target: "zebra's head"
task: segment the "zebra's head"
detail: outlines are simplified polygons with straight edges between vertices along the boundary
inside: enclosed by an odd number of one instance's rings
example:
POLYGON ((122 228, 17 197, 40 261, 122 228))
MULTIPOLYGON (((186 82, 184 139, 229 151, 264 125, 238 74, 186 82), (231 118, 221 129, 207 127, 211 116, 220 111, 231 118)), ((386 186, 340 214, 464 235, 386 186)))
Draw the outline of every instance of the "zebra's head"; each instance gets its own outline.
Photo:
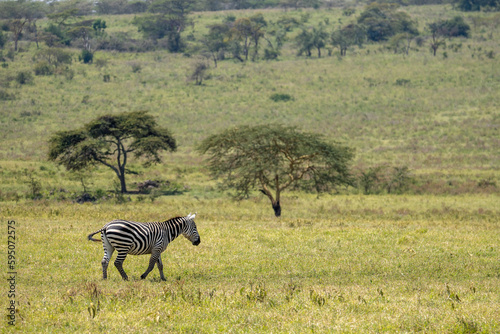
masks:
POLYGON ((185 217, 186 221, 186 223, 182 233, 192 244, 196 246, 200 244, 201 240, 195 223, 194 220, 196 214, 192 214, 190 213, 189 215, 185 217))

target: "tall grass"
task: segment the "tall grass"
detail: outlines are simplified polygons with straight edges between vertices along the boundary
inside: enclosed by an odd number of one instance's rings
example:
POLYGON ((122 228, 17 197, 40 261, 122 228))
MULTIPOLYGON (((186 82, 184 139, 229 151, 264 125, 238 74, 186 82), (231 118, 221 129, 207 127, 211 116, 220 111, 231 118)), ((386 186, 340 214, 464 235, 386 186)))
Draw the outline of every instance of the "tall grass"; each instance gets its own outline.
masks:
POLYGON ((482 332, 497 332, 499 282, 496 240, 500 237, 497 219, 499 212, 494 198, 474 196, 441 198, 405 196, 340 196, 319 198, 289 197, 284 200, 288 209, 284 219, 275 219, 259 199, 235 203, 213 199, 194 200, 185 196, 158 199, 155 203, 142 202, 116 206, 107 204, 89 205, 37 202, 23 205, 7 204, 2 206, 2 216, 17 221, 19 262, 18 279, 18 330, 25 332, 77 331, 194 332, 210 333, 223 331, 244 332, 302 332, 312 330, 322 332, 470 332, 471 326, 482 332), (110 220, 119 217, 144 221, 162 219, 198 210, 197 222, 202 242, 199 247, 193 247, 181 237, 171 244, 163 256, 168 282, 160 282, 156 268, 145 281, 137 279, 147 266, 148 256, 128 256, 124 266, 132 281, 123 282, 114 266, 109 267, 109 280, 101 281, 102 245, 86 241, 86 235, 110 220))

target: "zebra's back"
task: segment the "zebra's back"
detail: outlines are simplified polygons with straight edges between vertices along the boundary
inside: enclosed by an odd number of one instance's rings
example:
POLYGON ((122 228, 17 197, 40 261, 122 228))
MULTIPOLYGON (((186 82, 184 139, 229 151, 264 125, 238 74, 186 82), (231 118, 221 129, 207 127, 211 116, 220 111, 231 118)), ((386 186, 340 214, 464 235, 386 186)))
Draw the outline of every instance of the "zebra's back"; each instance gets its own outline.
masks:
POLYGON ((117 250, 128 249, 128 253, 134 255, 151 254, 153 246, 162 238, 160 227, 155 223, 145 223, 122 220, 115 220, 108 223, 104 231, 106 237, 112 246, 117 250))

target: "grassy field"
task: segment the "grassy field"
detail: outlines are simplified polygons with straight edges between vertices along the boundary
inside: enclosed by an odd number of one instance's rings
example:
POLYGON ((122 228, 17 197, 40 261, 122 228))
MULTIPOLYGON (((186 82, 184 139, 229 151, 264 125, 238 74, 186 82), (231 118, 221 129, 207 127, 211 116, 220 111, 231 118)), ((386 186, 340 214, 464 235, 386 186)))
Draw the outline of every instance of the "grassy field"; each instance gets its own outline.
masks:
MULTIPOLYGON (((279 61, 220 62, 200 87, 187 80, 198 58, 161 51, 142 53, 97 52, 92 66, 76 62, 78 49, 68 70, 52 76, 34 76, 33 84, 17 85, 14 79, 18 72, 32 69, 35 44, 20 43, 22 51, 0 71, 0 88, 15 98, 0 101, 0 213, 4 234, 0 252, 7 254, 7 221, 16 220, 17 309, 16 326, 0 323, 0 332, 45 333, 59 332, 162 333, 169 332, 206 333, 225 332, 250 333, 361 332, 500 333, 500 219, 499 196, 500 174, 500 62, 499 29, 491 31, 473 27, 470 39, 452 39, 434 58, 426 45, 412 50, 408 56, 395 54, 378 43, 348 50, 347 57, 329 56, 297 57, 291 45, 285 47, 279 61), (361 189, 340 189, 338 194, 319 195, 299 192, 285 192, 282 199, 283 217, 276 220, 267 199, 255 193, 243 201, 235 201, 206 175, 201 158, 192 148, 208 135, 238 124, 260 124, 277 122, 324 134, 327 140, 339 140, 357 149, 353 169, 355 174, 374 166, 408 166, 415 181, 404 195, 361 195, 361 189), (145 109, 158 118, 158 123, 171 129, 179 144, 179 152, 164 154, 164 163, 146 169, 137 161, 128 165, 139 174, 127 177, 129 189, 136 190, 137 183, 148 179, 170 181, 172 195, 115 195, 116 177, 105 167, 75 175, 47 161, 47 141, 56 130, 77 128, 101 114, 145 109), (144 282, 138 279, 147 266, 148 256, 129 256, 123 265, 132 281, 123 282, 112 264, 109 269, 109 281, 101 280, 102 246, 86 241, 86 236, 114 218, 151 222, 197 211, 197 223, 202 242, 197 248, 182 238, 175 241, 162 256, 168 282, 161 282, 156 268, 144 282), (76 204, 73 199, 85 189, 100 197, 96 203, 76 204), (289 94, 294 100, 274 103, 270 98, 273 93, 289 94)), ((336 8, 325 11, 261 11, 269 20, 283 14, 299 17, 309 15, 312 26, 328 18, 331 29, 348 21, 336 8)), ((448 6, 403 7, 418 21, 421 31, 429 21, 459 15, 448 6)), ((249 16, 255 11, 192 14, 196 24, 185 33, 200 37, 208 23, 221 21, 226 15, 249 16)), ((136 38, 140 36, 130 24, 133 16, 106 17, 110 32, 126 31, 136 38)), ((466 17, 494 15, 490 13, 473 13, 466 17)), ((6 314, 7 297, 0 303, 6 314)), ((6 265, 2 277, 8 278, 6 265)))
POLYGON ((131 203, 124 205, 99 204, 89 205, 37 202, 20 205, 5 203, 2 207, 2 219, 15 219, 17 224, 18 280, 18 321, 16 327, 20 332, 124 332, 271 332, 295 333, 314 332, 390 332, 491 333, 499 332, 500 276, 498 241, 500 237, 498 198, 476 195, 459 197, 401 196, 358 196, 288 197, 283 204, 290 209, 285 219, 275 219, 259 198, 237 203, 218 200, 194 200, 189 196, 164 197, 153 203, 131 203), (124 266, 132 281, 123 282, 114 266, 110 266, 108 281, 101 281, 102 245, 86 241, 86 235, 112 219, 120 217, 142 221, 149 221, 198 210, 197 225, 203 242, 196 248, 182 237, 171 244, 163 256, 167 282, 160 282, 156 268, 145 281, 138 280, 148 263, 148 256, 128 256, 124 266))

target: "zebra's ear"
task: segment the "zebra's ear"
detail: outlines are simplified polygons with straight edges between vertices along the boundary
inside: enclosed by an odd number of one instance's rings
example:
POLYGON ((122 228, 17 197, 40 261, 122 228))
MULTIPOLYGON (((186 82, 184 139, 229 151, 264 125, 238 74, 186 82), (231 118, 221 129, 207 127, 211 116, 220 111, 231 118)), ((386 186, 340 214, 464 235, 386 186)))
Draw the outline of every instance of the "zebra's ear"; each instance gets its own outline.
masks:
POLYGON ((189 213, 190 214, 186 217, 191 220, 195 218, 196 214, 197 213, 193 214, 189 213))

